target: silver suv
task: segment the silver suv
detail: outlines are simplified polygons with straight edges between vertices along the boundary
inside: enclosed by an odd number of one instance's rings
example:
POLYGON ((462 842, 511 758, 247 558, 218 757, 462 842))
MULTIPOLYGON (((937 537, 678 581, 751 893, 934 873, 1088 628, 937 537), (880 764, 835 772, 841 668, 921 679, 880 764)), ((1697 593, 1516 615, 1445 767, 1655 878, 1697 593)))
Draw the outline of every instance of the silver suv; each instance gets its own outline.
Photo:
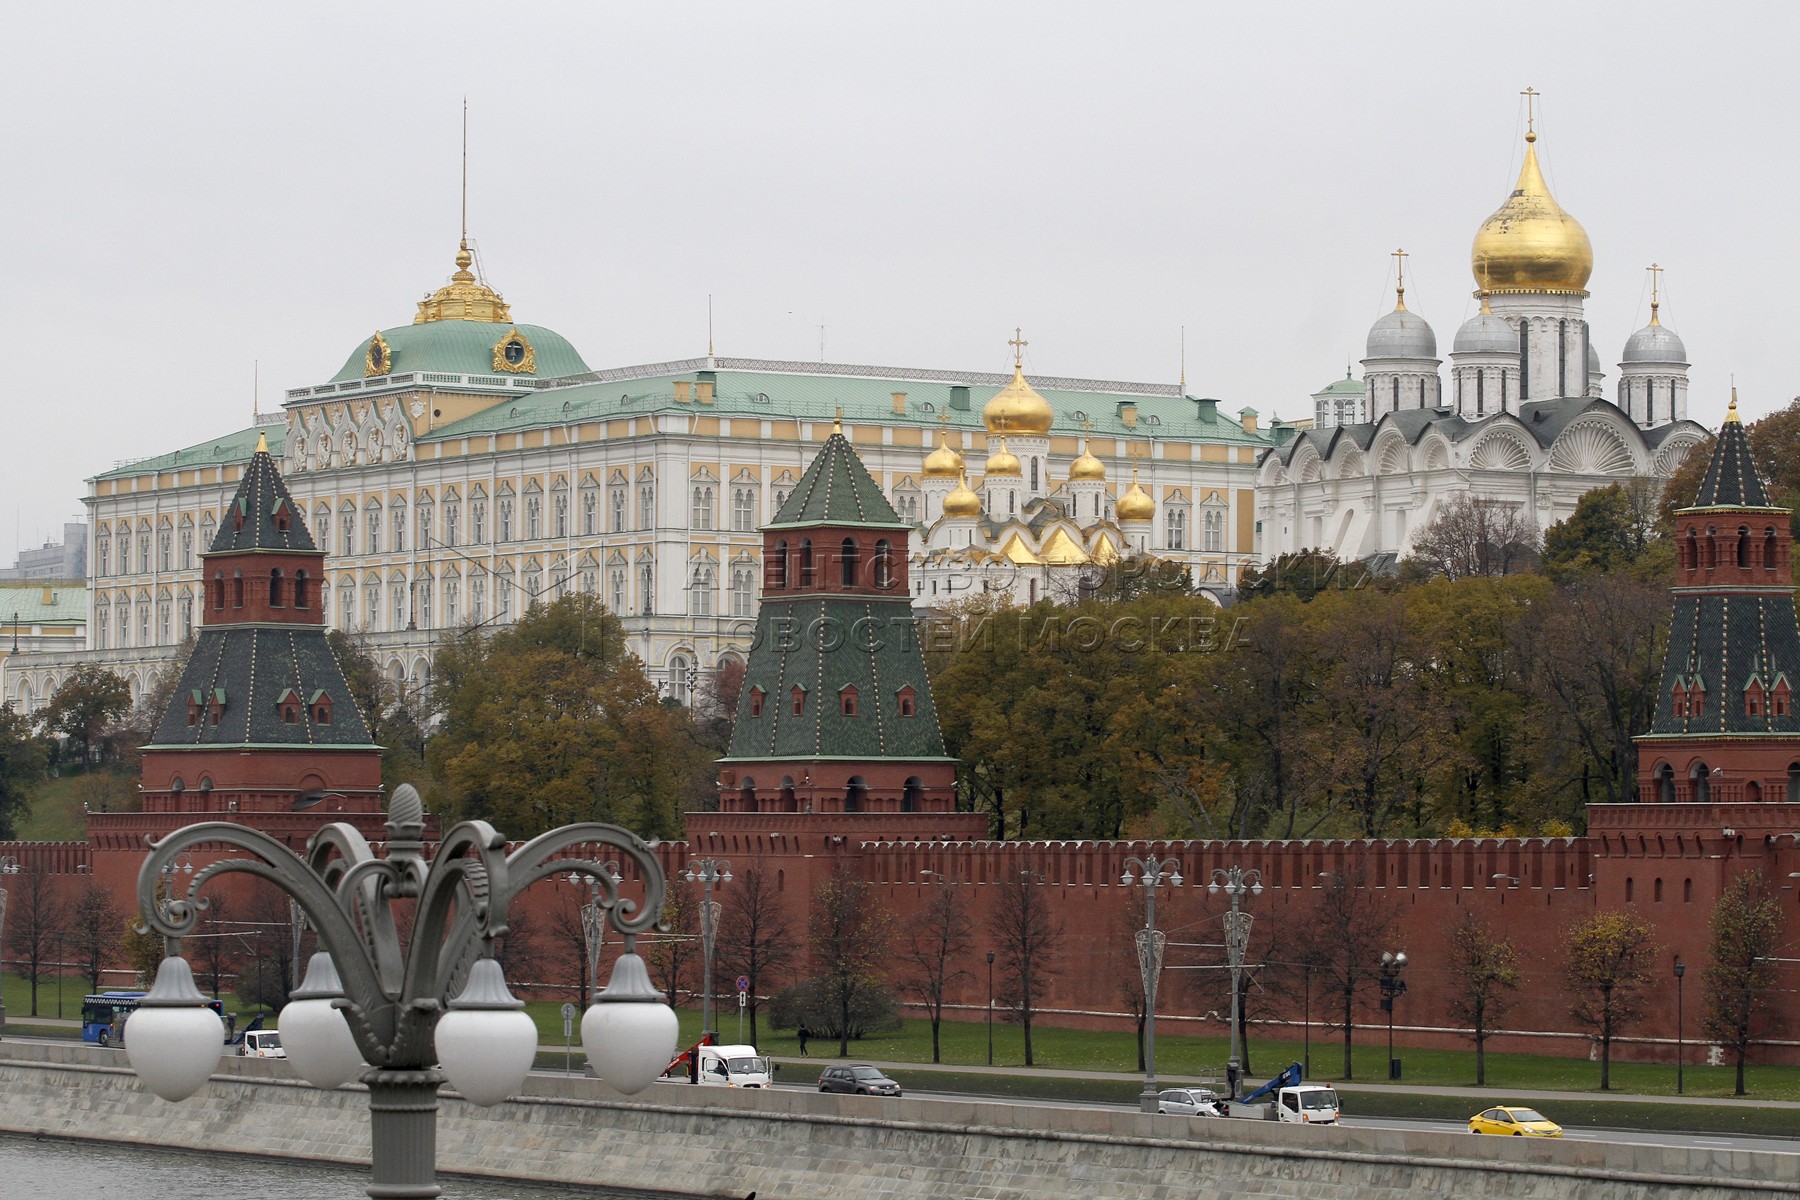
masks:
POLYGON ((1224 1115, 1223 1102, 1217 1094, 1206 1088, 1179 1088, 1164 1090, 1158 1094, 1158 1112, 1162 1114, 1217 1116, 1224 1115))

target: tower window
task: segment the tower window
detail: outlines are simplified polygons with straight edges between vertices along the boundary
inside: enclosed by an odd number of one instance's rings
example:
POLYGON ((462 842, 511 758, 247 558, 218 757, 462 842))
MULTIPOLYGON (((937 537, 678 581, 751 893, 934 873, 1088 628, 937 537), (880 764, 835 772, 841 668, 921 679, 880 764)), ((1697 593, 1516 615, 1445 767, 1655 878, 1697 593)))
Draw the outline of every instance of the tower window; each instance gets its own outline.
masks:
POLYGON ((792 710, 793 715, 804 715, 805 691, 800 687, 795 687, 791 692, 792 710))

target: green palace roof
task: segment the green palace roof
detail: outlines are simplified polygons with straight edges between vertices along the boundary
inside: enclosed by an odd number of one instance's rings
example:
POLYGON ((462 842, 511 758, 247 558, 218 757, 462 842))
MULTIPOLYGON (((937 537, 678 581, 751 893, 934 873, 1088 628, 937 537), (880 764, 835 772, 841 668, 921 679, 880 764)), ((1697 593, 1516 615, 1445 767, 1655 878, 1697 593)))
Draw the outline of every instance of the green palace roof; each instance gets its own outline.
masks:
POLYGON ((1366 387, 1363 381, 1346 376, 1342 379, 1336 380, 1315 394, 1315 396, 1338 395, 1363 395, 1366 391, 1366 387))
MULTIPOLYGON (((464 320, 439 320, 382 330, 379 335, 387 344, 390 361, 386 375, 425 372, 461 375, 494 375, 494 349, 514 329, 528 341, 535 355, 534 371, 519 373, 528 378, 549 379, 588 373, 590 369, 563 336, 541 326, 464 320)), ((364 379, 370 338, 359 343, 330 382, 335 383, 364 379)))
MULTIPOLYGON (((708 416, 829 421, 840 411, 845 424, 915 424, 934 428, 947 413, 951 429, 980 429, 984 404, 1012 380, 1005 374, 720 358, 687 360, 596 372, 563 385, 520 395, 418 438, 427 441, 530 429, 576 421, 647 415, 671 411, 708 416), (713 404, 698 403, 696 384, 709 381, 714 385, 713 404), (904 413, 893 410, 893 392, 905 392, 904 413), (688 384, 689 402, 676 401, 676 384, 688 384)), ((1054 409, 1054 431, 1073 436, 1090 429, 1095 436, 1207 441, 1268 447, 1273 442, 1218 411, 1218 402, 1184 395, 1175 386, 1033 376, 1029 381, 1054 409), (1136 425, 1126 425, 1124 407, 1136 406, 1136 425)))
POLYGON ((266 436, 270 453, 279 457, 285 444, 286 427, 282 424, 252 426, 203 443, 166 454, 122 462, 110 470, 96 474, 91 480, 125 477, 171 470, 189 470, 201 467, 230 465, 248 462, 255 452, 259 434, 266 436))
POLYGON ((0 623, 10 626, 16 621, 20 625, 85 624, 87 617, 87 588, 81 584, 9 581, 0 585, 0 623))

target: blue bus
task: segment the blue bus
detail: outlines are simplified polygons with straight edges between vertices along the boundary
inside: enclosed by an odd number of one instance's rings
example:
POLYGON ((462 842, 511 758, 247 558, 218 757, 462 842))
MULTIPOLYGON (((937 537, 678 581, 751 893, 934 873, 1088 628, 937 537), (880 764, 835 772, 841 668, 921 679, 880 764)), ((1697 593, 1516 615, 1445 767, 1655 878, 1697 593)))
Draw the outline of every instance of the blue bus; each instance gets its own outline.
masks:
MULTIPOLYGON (((82 1041, 106 1047, 115 1042, 123 1045, 125 1019, 137 1008, 145 993, 141 991, 129 991, 117 990, 84 996, 82 1004, 82 1041)), ((218 1000, 208 1000, 205 1005, 222 1016, 222 1003, 218 1000)))

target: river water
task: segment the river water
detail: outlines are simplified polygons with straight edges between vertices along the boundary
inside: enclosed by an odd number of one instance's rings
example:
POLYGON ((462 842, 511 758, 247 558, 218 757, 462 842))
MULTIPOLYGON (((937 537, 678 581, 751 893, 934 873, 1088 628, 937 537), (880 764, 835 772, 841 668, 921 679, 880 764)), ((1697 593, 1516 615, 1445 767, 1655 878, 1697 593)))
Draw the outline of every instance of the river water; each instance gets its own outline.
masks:
MULTIPOLYGON (((0 1195, 15 1197, 61 1197, 106 1200, 355 1200, 364 1197, 369 1175, 366 1168, 155 1148, 0 1135, 0 1195)), ((643 1193, 438 1176, 446 1200, 641 1200, 643 1193)))

